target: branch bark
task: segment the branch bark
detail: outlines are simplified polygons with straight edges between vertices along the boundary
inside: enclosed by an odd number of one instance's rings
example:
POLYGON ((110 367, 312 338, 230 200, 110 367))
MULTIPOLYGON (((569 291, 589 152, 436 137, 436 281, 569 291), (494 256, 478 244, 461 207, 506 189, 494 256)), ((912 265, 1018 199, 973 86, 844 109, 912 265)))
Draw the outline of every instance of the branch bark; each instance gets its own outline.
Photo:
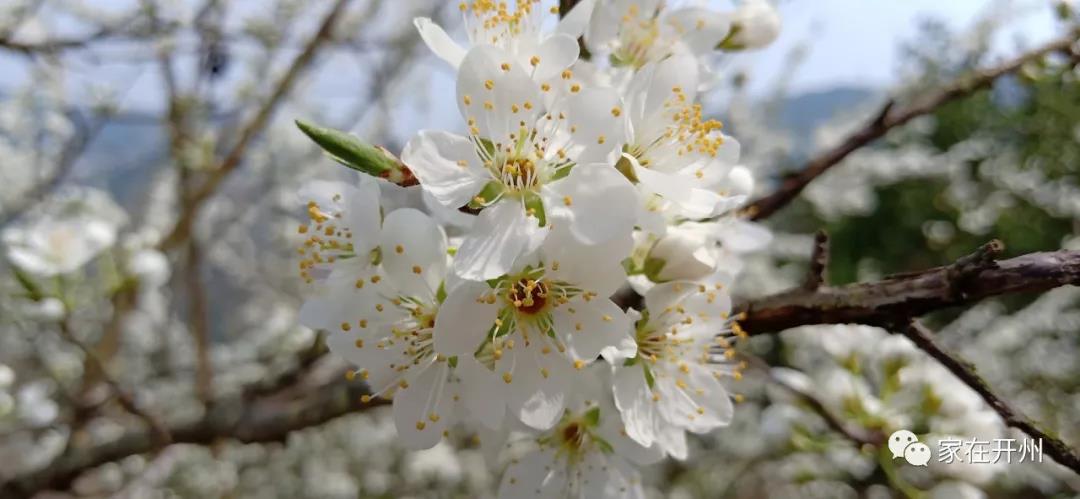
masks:
POLYGON ((746 315, 739 323, 750 335, 770 333, 802 325, 855 323, 888 327, 900 320, 920 316, 929 312, 973 302, 989 297, 1008 294, 1045 291, 1059 286, 1080 284, 1080 251, 1039 252, 999 261, 991 259, 996 249, 984 247, 981 251, 951 265, 891 276, 876 282, 858 283, 835 287, 824 285, 812 291, 801 287, 741 304, 740 311, 746 315))
POLYGON ((995 67, 978 71, 957 80, 931 94, 926 95, 907 106, 898 109, 894 100, 888 101, 871 121, 835 147, 812 159, 798 172, 784 179, 776 191, 754 202, 745 209, 753 220, 760 220, 769 217, 795 199, 810 182, 839 163, 851 153, 882 137, 890 130, 905 124, 913 119, 933 112, 943 105, 971 94, 990 85, 998 78, 1016 71, 1028 63, 1042 58, 1052 53, 1070 51, 1080 36, 1079 32, 1072 32, 1067 35, 995 67))
POLYGON ((911 340, 921 349, 939 362, 962 381, 970 387, 996 412, 1000 415, 1006 425, 1018 429, 1033 438, 1041 440, 1044 444, 1046 453, 1057 462, 1080 474, 1080 456, 1061 440, 1042 430, 1003 399, 994 393, 987 383, 975 371, 974 366, 949 352, 939 345, 931 331, 917 321, 911 321, 908 325, 894 328, 911 340))

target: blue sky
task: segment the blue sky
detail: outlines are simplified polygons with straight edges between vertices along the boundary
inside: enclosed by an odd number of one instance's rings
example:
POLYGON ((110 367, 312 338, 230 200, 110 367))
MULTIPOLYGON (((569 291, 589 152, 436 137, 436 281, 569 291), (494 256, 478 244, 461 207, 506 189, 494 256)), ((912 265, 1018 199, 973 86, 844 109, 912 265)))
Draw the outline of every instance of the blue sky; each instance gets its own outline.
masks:
POLYGON ((995 38, 994 51, 1003 56, 1017 52, 1017 40, 1022 40, 1029 47, 1055 37, 1056 29, 1051 8, 1052 0, 1016 0, 1009 2, 986 0, 784 0, 779 4, 784 26, 778 41, 764 50, 738 57, 735 66, 747 69, 752 77, 752 90, 755 94, 768 90, 775 79, 783 75, 787 66, 787 54, 802 45, 807 51, 805 63, 787 84, 793 93, 821 90, 841 85, 885 87, 896 82, 901 43, 916 39, 919 20, 930 18, 942 19, 951 29, 962 32, 973 26, 976 20, 998 7, 1009 6, 1009 22, 995 38))

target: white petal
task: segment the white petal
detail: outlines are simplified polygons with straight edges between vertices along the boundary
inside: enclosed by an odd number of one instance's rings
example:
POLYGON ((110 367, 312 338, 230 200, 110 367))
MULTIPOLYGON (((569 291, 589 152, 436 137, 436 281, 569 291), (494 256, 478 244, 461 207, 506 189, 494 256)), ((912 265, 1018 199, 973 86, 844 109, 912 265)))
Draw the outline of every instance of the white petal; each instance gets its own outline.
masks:
POLYGON ((513 462, 504 473, 497 496, 501 499, 557 498, 564 487, 564 480, 559 479, 562 474, 554 473, 556 466, 554 450, 548 449, 538 449, 513 462))
POLYGON ((390 213, 384 220, 381 241, 383 259, 382 264, 389 278, 400 295, 421 298, 432 302, 436 292, 445 275, 447 266, 446 237, 442 230, 431 218, 419 211, 411 208, 403 208, 390 213))
POLYGON ((631 357, 636 350, 636 344, 631 335, 631 326, 628 316, 616 305, 608 299, 593 299, 587 302, 583 300, 574 300, 556 309, 552 312, 556 334, 563 338, 569 353, 574 359, 592 362, 605 349, 610 357, 631 357))
POLYGON ((456 209, 468 203, 482 188, 490 180, 480 164, 472 142, 467 138, 441 131, 422 131, 407 143, 402 153, 402 160, 416 176, 422 187, 447 208, 456 209), (466 166, 462 167, 459 162, 465 162, 466 166))
POLYGON ((377 391, 397 382, 400 378, 411 373, 398 371, 395 367, 412 362, 412 356, 407 354, 408 343, 404 341, 394 341, 388 327, 383 327, 380 332, 355 328, 347 332, 341 331, 330 331, 326 338, 327 346, 333 354, 346 360, 358 368, 363 374, 362 378, 372 390, 377 391))
POLYGON ((713 376, 711 371, 706 367, 693 363, 689 365, 690 371, 689 376, 679 374, 657 379, 656 383, 660 388, 661 397, 657 405, 662 417, 670 423, 696 433, 704 433, 729 424, 733 415, 733 406, 726 390, 713 376), (678 387, 675 380, 677 376, 687 384, 686 390, 678 387))
POLYGON ((533 53, 527 53, 522 56, 530 65, 534 55, 539 61, 533 70, 533 78, 537 81, 544 81, 559 75, 562 71, 569 67, 578 59, 580 47, 574 37, 561 34, 554 34, 543 41, 533 53))
POLYGON ((343 193, 344 211, 343 219, 346 227, 351 231, 354 250, 359 255, 365 255, 372 251, 378 243, 378 233, 380 226, 380 192, 378 181, 368 175, 361 175, 356 186, 347 188, 343 193))
POLYGON ((434 326, 434 346, 436 351, 445 355, 472 355, 494 323, 498 306, 479 299, 481 296, 492 291, 484 282, 465 282, 452 291, 440 307, 434 326))
POLYGON ((761 249, 768 245, 772 240, 772 233, 763 225, 751 222, 741 220, 737 220, 732 223, 732 226, 721 232, 719 236, 723 247, 739 253, 756 251, 761 249))
POLYGON ((602 297, 611 296, 626 279, 625 270, 621 263, 631 252, 633 241, 629 235, 613 238, 603 243, 592 245, 584 245, 564 227, 560 226, 552 230, 544 242, 542 252, 545 261, 551 267, 557 261, 559 269, 549 272, 553 278, 578 285, 602 297))
POLYGON ((442 434, 450 420, 450 394, 444 392, 447 366, 445 362, 435 362, 412 380, 406 388, 398 388, 393 398, 393 415, 399 438, 405 447, 415 450, 431 448, 443 438, 442 434))
POLYGON ((648 387, 641 365, 615 367, 614 384, 613 391, 615 403, 619 410, 628 436, 643 446, 647 447, 652 445, 656 438, 656 428, 658 416, 651 391, 648 387))
POLYGON ((447 62, 456 70, 460 65, 465 55, 465 50, 450 38, 448 34, 438 25, 428 18, 422 17, 418 17, 414 19, 414 24, 418 30, 422 39, 433 52, 440 58, 447 62))
POLYGON ((549 185, 552 197, 545 205, 559 208, 551 211, 558 215, 567 214, 570 230, 578 240, 586 244, 598 244, 617 237, 624 238, 631 233, 637 218, 636 204, 638 198, 636 189, 623 175, 609 165, 597 164, 578 164, 567 177, 549 185))
POLYGON ((567 97, 563 103, 557 104, 557 108, 564 106, 568 124, 572 127, 571 139, 573 147, 569 148, 570 156, 579 164, 605 161, 611 151, 622 145, 625 140, 625 130, 622 101, 617 93, 612 89, 594 87, 584 89, 567 97))
POLYGON ((454 263, 456 273, 463 278, 477 280, 486 280, 501 276, 511 270, 516 259, 533 247, 550 231, 540 228, 536 219, 527 216, 523 205, 516 199, 504 199, 484 209, 477 218, 472 230, 462 243, 456 255, 454 263))
POLYGON ((298 319, 301 324, 312 329, 322 329, 333 332, 344 330, 343 323, 347 324, 349 328, 359 328, 360 322, 373 329, 379 325, 399 318, 395 313, 396 309, 380 295, 380 285, 372 283, 372 277, 379 274, 378 269, 367 264, 360 258, 338 260, 326 280, 315 285, 315 293, 306 300, 300 310, 298 319), (381 304, 384 311, 379 313, 377 306, 381 304), (358 282, 363 282, 363 286, 358 286, 358 282))
POLYGON ((457 98, 459 109, 466 120, 474 120, 480 136, 492 141, 498 149, 515 141, 511 136, 519 130, 521 121, 532 125, 541 109, 541 102, 539 86, 510 54, 490 45, 478 45, 469 50, 459 69, 457 83, 457 98))
POLYGON ((541 353, 540 341, 547 341, 543 338, 538 338, 529 346, 518 345, 510 352, 504 352, 503 356, 496 364, 496 370, 501 373, 513 373, 510 378, 508 406, 521 422, 533 428, 542 430, 547 429, 554 425, 563 413, 569 380, 568 372, 572 369, 565 357, 553 352, 546 354, 541 353))
POLYGON ((559 22, 556 28, 556 32, 567 35, 572 38, 575 39, 583 35, 595 8, 596 0, 582 0, 573 7, 570 12, 565 14, 559 22))
POLYGON ((656 462, 663 458, 663 451, 655 446, 646 447, 641 445, 633 439, 624 431, 622 419, 618 416, 618 411, 608 403, 601 403, 600 424, 599 430, 603 438, 611 444, 615 452, 613 454, 620 459, 612 459, 613 463, 624 458, 639 465, 648 465, 656 462))
MULTIPOLYGON (((692 219, 707 218, 715 213, 717 205, 722 199, 717 193, 697 188, 693 185, 693 181, 688 178, 676 175, 663 173, 643 167, 635 159, 631 161, 642 188, 649 192, 657 194, 676 205, 679 209, 679 214, 692 219)), ((628 154, 622 157, 630 157, 628 154)))
POLYGON ((684 282, 668 282, 653 287, 645 296, 645 301, 646 309, 652 311, 661 311, 675 306, 688 295, 697 291, 696 284, 684 282))
POLYGON ((477 419, 480 423, 495 431, 502 426, 504 414, 506 410, 505 392, 506 388, 504 381, 478 362, 473 356, 466 354, 458 357, 456 372, 462 381, 462 401, 467 409, 470 416, 477 419))
MULTIPOLYGON (((692 56, 685 53, 678 53, 656 64, 653 72, 644 73, 643 80, 637 84, 645 93, 644 107, 640 111, 639 116, 647 120, 651 120, 661 114, 670 112, 664 108, 665 103, 677 98, 676 93, 672 90, 679 87, 687 102, 694 102, 696 98, 699 77, 697 60, 692 56)), ((640 124, 635 121, 635 128, 640 124)))
POLYGON ((717 46, 728 34, 730 30, 730 22, 727 16, 718 12, 702 7, 687 7, 672 11, 666 16, 665 21, 676 29, 682 36, 682 42, 696 55, 706 55, 716 50, 717 46))
POLYGON ((657 446, 662 449, 665 453, 673 458, 680 460, 685 460, 688 455, 688 449, 685 429, 671 425, 663 424, 658 431, 656 441, 657 446))

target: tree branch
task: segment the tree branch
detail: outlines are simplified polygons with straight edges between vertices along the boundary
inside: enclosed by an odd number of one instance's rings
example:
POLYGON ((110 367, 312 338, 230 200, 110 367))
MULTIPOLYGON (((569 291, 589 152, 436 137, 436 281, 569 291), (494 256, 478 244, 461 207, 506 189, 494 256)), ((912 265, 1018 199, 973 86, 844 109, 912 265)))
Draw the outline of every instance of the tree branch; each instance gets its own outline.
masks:
POLYGON ((1046 453, 1057 462, 1080 474, 1080 456, 1061 440, 1040 429, 1031 421, 994 393, 987 383, 976 373, 973 365, 948 352, 937 343, 932 332, 917 321, 910 321, 907 325, 893 328, 908 338, 921 349, 939 362, 973 390, 996 412, 1000 415, 1006 425, 1018 429, 1033 438, 1041 440, 1045 445, 1046 453))
MULTIPOLYGON (((880 281, 833 287, 823 285, 812 292, 802 287, 749 302, 740 307, 745 316, 739 322, 749 334, 764 334, 802 325, 833 323, 858 323, 890 327, 910 317, 992 296, 1031 291, 1042 291, 1063 285, 1080 283, 1080 250, 1034 253, 999 261, 992 259, 1001 249, 998 243, 992 242, 952 265, 888 277, 880 281)), ((387 403, 379 398, 363 405, 359 397, 369 392, 361 385, 340 380, 306 387, 302 379, 269 396, 259 387, 213 404, 204 418, 192 423, 167 425, 174 442, 202 444, 231 438, 244 442, 281 441, 289 432, 320 424, 348 413, 387 403), (283 400, 282 393, 298 393, 296 397, 283 400)), ((133 429, 113 443, 73 449, 45 469, 18 477, 0 487, 0 497, 26 495, 48 488, 64 488, 82 472, 105 463, 152 450, 153 446, 146 429, 133 429)), ((314 348, 305 355, 320 356, 322 350, 314 348)))
POLYGON ((299 76, 309 67, 318 51, 330 37, 334 27, 349 0, 338 0, 325 16, 319 28, 305 46, 304 50, 294 59, 286 72, 276 84, 270 95, 247 124, 242 127, 236 143, 225 155, 223 160, 200 187, 192 192, 186 206, 182 207, 178 221, 172 232, 161 243, 162 249, 169 249, 176 246, 187 238, 202 203, 213 194, 230 173, 238 167, 252 142, 265 129, 278 105, 291 90, 299 76))
POLYGON ((1069 51, 1080 35, 1075 31, 1065 36, 998 66, 978 71, 959 79, 932 93, 917 99, 908 106, 897 109, 896 104, 893 100, 888 101, 871 121, 835 147, 812 159, 798 172, 784 179, 776 191, 755 201, 747 207, 746 211, 753 220, 760 220, 770 216, 795 199, 810 182, 839 163, 851 153, 867 145, 886 134, 889 130, 905 124, 914 118, 932 113, 942 105, 969 95, 992 84, 997 78, 1015 72, 1028 63, 1055 52, 1069 51))
POLYGON ((990 243, 974 254, 951 265, 891 276, 879 281, 834 287, 824 285, 812 291, 801 287, 744 303, 738 308, 746 315, 738 322, 750 335, 770 333, 802 325, 856 323, 888 327, 900 320, 920 316, 929 312, 973 302, 989 297, 1008 294, 1045 291, 1059 286, 1080 284, 1080 251, 1064 251, 1033 253, 995 262, 992 257, 1000 250, 998 243, 990 243))
MULTIPOLYGON (((172 437, 172 442, 208 445, 226 438, 246 443, 283 442, 288 434, 294 431, 323 424, 338 417, 389 403, 385 399, 376 398, 367 403, 361 402, 361 397, 369 392, 361 382, 350 383, 340 375, 336 380, 322 386, 308 388, 294 398, 290 393, 281 392, 252 401, 242 394, 216 402, 202 418, 192 422, 169 424, 167 428, 172 437)), ((99 466, 129 456, 149 452, 155 448, 154 439, 144 428, 129 428, 124 434, 111 442, 84 447, 74 446, 45 468, 16 477, 0 485, 0 497, 29 497, 40 491, 65 489, 82 473, 99 466)))
POLYGON ((66 316, 59 323, 60 333, 64 340, 76 346, 84 354, 86 365, 92 367, 109 387, 119 403, 127 412, 143 420, 150 431, 148 441, 150 445, 161 445, 169 443, 172 437, 169 430, 157 416, 139 407, 131 394, 121 386, 109 372, 104 364, 95 351, 76 338, 72 332, 66 316))

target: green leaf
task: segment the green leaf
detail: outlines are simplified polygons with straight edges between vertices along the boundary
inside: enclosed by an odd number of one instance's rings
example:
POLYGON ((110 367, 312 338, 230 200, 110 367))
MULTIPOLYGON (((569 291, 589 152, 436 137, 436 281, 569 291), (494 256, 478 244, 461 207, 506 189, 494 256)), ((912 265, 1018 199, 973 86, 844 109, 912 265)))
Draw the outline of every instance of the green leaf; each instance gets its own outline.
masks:
POLYGON ((736 42, 735 38, 739 32, 744 28, 739 24, 733 24, 730 31, 726 37, 717 45, 717 49, 732 51, 741 50, 745 47, 736 42))
POLYGON ((456 356, 452 356, 447 359, 448 363, 451 368, 456 368, 458 364, 458 357, 456 356))
POLYGON ((625 156, 620 156, 615 166, 618 171, 624 175, 630 181, 635 184, 639 183, 639 179, 637 177, 632 164, 625 156))
POLYGON ((345 132, 329 128, 322 127, 300 120, 296 120, 297 127, 321 147, 331 158, 347 167, 374 176, 387 176, 390 172, 401 169, 399 161, 383 149, 366 143, 354 136, 345 132))
POLYGON ((532 210, 532 212, 537 218, 539 222, 539 226, 542 227, 546 226, 546 215, 542 199, 538 194, 529 191, 524 198, 524 205, 527 210, 532 210))
POLYGON ((592 435, 592 438, 595 443, 601 450, 603 452, 607 454, 611 454, 615 452, 611 444, 604 439, 599 437, 595 435, 592 435))
POLYGON ((34 301, 40 301, 46 296, 38 285, 30 276, 17 267, 13 266, 15 277, 22 287, 26 290, 28 298, 34 301))
POLYGON ((447 296, 447 292, 445 288, 445 281, 441 282, 436 293, 437 303, 441 305, 445 300, 447 296))
POLYGON ((641 363, 647 384, 650 389, 653 389, 655 383, 655 379, 649 368, 647 363, 643 362, 641 363))
POLYGON ((652 282, 662 282, 658 275, 666 264, 666 260, 655 258, 647 258, 643 267, 645 277, 646 275, 652 282))
POLYGON ((600 407, 594 407, 589 409, 584 416, 584 420, 588 426, 593 427, 597 426, 599 422, 600 414, 600 407))
POLYGON ((473 199, 469 201, 468 206, 470 209, 479 210, 499 197, 504 192, 505 188, 501 182, 495 181, 489 181, 484 187, 473 199), (483 200, 479 203, 477 199, 483 200))

